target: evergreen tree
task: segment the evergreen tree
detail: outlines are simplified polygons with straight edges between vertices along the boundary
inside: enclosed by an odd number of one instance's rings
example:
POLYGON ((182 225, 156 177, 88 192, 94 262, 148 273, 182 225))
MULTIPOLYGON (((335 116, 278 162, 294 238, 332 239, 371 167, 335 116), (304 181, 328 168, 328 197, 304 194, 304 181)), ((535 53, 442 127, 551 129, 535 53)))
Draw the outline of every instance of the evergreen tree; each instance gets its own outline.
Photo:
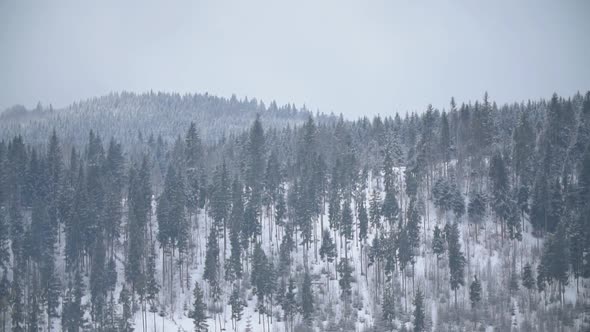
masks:
POLYGON ((395 314, 395 300, 393 288, 391 283, 387 283, 384 290, 381 308, 382 308, 382 317, 388 330, 393 330, 394 326, 395 314))
POLYGON ((522 277, 522 284, 526 289, 530 291, 531 290, 535 287, 535 278, 533 274, 533 271, 530 264, 528 262, 524 267, 522 277))
POLYGON ((444 236, 438 225, 435 225, 435 227, 433 233, 432 248, 433 252, 436 256, 437 261, 436 262, 436 285, 438 291, 438 275, 440 256, 445 253, 446 249, 444 236))
POLYGON ((426 321, 424 305, 424 296, 420 288, 418 288, 414 300, 414 304, 415 308, 413 313, 414 319, 413 323, 415 332, 421 332, 426 330, 426 321))
POLYGON ((269 275, 269 263, 266 254, 262 248, 260 243, 257 243, 254 249, 252 264, 251 283, 254 287, 254 292, 257 296, 259 306, 264 310, 263 306, 265 297, 268 293, 267 294, 268 284, 272 276, 269 275))
POLYGON ((364 197, 360 201, 358 210, 359 230, 359 236, 362 242, 365 243, 368 235, 368 219, 367 210, 365 206, 364 197))
POLYGON ((381 208, 381 212, 384 218, 388 221, 390 226, 392 226, 398 221, 399 215, 399 207, 398 202, 395 196, 393 188, 386 192, 385 197, 381 208))
POLYGON ((118 301, 122 308, 122 313, 120 319, 119 326, 119 330, 122 331, 129 332, 134 330, 133 316, 132 301, 132 295, 130 291, 124 286, 120 292, 118 301))
POLYGON ((157 255, 156 250, 154 245, 152 243, 150 251, 147 262, 146 273, 146 288, 147 300, 151 301, 154 307, 160 288, 160 287, 156 279, 156 263, 157 255))
POLYGON ((308 272, 306 272, 303 279, 301 297, 301 309, 303 317, 305 321, 308 325, 311 325, 312 317, 314 312, 313 295, 311 282, 311 278, 308 272))
POLYGON ((5 272, 8 270, 10 262, 10 226, 4 212, 4 209, 0 208, 0 268, 5 272))
POLYGON ((11 290, 11 286, 10 282, 7 277, 7 272, 4 272, 1 280, 0 281, 0 311, 2 323, 2 331, 4 332, 6 331, 7 315, 9 308, 11 296, 10 292, 11 290))
POLYGON ((194 328, 195 332, 202 332, 207 331, 208 328, 206 312, 206 307, 203 301, 203 293, 200 287, 198 282, 195 282, 195 286, 193 292, 193 307, 189 314, 189 318, 193 319, 194 328))
POLYGON ((221 293, 220 283, 219 278, 219 254, 218 235, 216 227, 211 227, 210 232, 208 238, 206 251, 205 266, 203 278, 204 280, 208 281, 210 287, 212 298, 216 301, 218 300, 221 293))
POLYGON ((442 162, 446 165, 450 162, 451 149, 451 143, 449 123, 447 113, 443 111, 441 116, 440 143, 440 153, 442 162))
POLYGON ((284 313, 284 318, 286 322, 288 322, 292 329, 293 322, 295 314, 298 310, 298 306, 296 300, 296 295, 295 290, 296 288, 294 280, 291 278, 289 278, 288 287, 287 291, 283 298, 281 305, 284 313))
POLYGON ((250 129, 247 148, 247 155, 246 184, 251 194, 252 205, 258 213, 261 202, 261 198, 263 182, 262 178, 264 174, 265 156, 265 138, 259 114, 250 129))
POLYGON ((341 290, 341 299, 345 301, 349 300, 352 293, 351 285, 352 283, 352 268, 348 260, 342 257, 338 266, 338 271, 340 274, 340 278, 339 283, 341 290))
POLYGON ((234 287, 229 300, 229 305, 231 305, 231 318, 234 325, 234 327, 237 323, 237 322, 241 320, 243 314, 243 310, 245 306, 245 302, 241 299, 237 285, 234 285, 234 287))
POLYGON ((469 197, 469 204, 467 208, 467 215, 470 223, 475 224, 475 240, 477 243, 478 226, 482 224, 483 222, 486 211, 486 201, 485 197, 481 192, 477 191, 472 191, 469 197))
POLYGON ((77 269, 74 277, 73 284, 70 283, 64 299, 64 303, 62 309, 62 328, 67 331, 72 332, 77 332, 82 330, 85 328, 87 321, 84 316, 86 309, 82 302, 84 295, 85 285, 79 269, 77 269))
POLYGON ((469 296, 472 308, 475 310, 481 300, 481 294, 482 290, 480 281, 478 279, 476 275, 470 286, 469 292, 469 296))
POLYGON ((557 230, 556 233, 547 238, 544 245, 541 259, 542 273, 538 271, 538 279, 542 276, 548 281, 553 280, 558 282, 560 297, 560 302, 563 303, 563 294, 565 291, 565 287, 568 283, 569 279, 569 265, 567 260, 568 254, 567 241, 565 237, 565 228, 562 224, 557 230))
POLYGON ((378 229, 381 225, 380 219, 381 217, 381 210, 380 208, 381 204, 379 192, 374 189, 371 196, 369 209, 370 221, 372 227, 376 229, 378 229))
POLYGON ((336 245, 333 241, 329 231, 328 230, 324 230, 323 234, 322 243, 320 249, 320 256, 322 260, 326 259, 329 263, 333 262, 335 257, 336 257, 336 245))
POLYGON ((459 287, 464 285, 464 276, 465 258, 461 250, 461 246, 459 240, 459 231, 457 223, 452 223, 449 234, 447 235, 448 247, 449 258, 450 284, 451 288, 455 293, 455 306, 457 306, 457 290, 459 287))
POLYGON ((514 171, 518 177, 521 183, 528 184, 532 181, 532 177, 534 162, 533 158, 534 154, 530 152, 535 150, 535 134, 530 122, 528 112, 525 111, 521 113, 518 125, 514 130, 513 137, 514 144, 513 145, 513 151, 514 171))
POLYGON ((24 302, 23 296, 24 296, 20 278, 18 274, 16 274, 12 282, 11 299, 12 312, 11 313, 12 331, 19 332, 25 332, 25 311, 24 302))
POLYGON ((341 232, 344 237, 346 242, 345 251, 345 256, 347 259, 348 251, 348 241, 352 240, 353 236, 353 217, 352 212, 349 201, 345 201, 342 210, 341 224, 340 228, 341 232))

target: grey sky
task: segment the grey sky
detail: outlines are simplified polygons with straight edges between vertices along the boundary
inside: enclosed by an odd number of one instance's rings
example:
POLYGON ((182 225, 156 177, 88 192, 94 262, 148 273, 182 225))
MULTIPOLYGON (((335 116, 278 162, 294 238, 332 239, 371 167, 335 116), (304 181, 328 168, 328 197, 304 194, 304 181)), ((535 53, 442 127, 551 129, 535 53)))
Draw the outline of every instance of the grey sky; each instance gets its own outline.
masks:
POLYGON ((351 117, 366 114, 392 114, 396 111, 423 110, 428 103, 444 108, 452 95, 459 101, 478 100, 486 89, 492 98, 500 103, 549 96, 555 91, 564 95, 590 89, 590 1, 276 1, 36 1, 18 1, 0 0, 0 109, 19 103, 31 108, 38 101, 60 107, 77 100, 121 90, 135 91, 208 92, 223 96, 256 97, 265 101, 290 102, 327 112, 335 111, 351 117))

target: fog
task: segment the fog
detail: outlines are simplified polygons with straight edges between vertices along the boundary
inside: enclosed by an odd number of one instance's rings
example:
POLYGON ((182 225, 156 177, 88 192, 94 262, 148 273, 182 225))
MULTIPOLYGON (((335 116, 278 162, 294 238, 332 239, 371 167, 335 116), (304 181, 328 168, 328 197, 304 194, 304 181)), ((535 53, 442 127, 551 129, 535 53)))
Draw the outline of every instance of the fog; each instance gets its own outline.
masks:
POLYGON ((566 95, 590 89, 590 19, 590 1, 496 1, 492 2, 470 1, 290 1, 98 1, 93 3, 77 1, 0 1, 0 109, 19 103, 31 108, 38 102, 63 107, 77 100, 123 90, 131 91, 206 92, 223 96, 254 97, 270 102, 305 104, 312 110, 341 113, 348 117, 424 110, 428 103, 444 108, 452 95, 460 102, 479 99, 487 89, 492 99, 500 103, 548 97, 554 92, 566 95))

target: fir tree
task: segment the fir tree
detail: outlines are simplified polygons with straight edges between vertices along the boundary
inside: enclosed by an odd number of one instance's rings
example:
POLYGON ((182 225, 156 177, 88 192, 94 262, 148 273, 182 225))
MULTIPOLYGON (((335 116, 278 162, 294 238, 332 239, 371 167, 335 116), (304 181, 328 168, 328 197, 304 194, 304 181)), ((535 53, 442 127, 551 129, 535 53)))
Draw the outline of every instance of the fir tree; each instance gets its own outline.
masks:
POLYGON ((445 253, 446 248, 445 245, 445 241, 444 236, 438 225, 435 225, 435 227, 433 233, 432 248, 433 252, 436 256, 437 261, 436 264, 436 272, 437 290, 438 288, 438 275, 440 256, 445 253))
POLYGON ((333 241, 329 231, 328 230, 324 230, 324 234, 322 239, 322 243, 320 249, 320 256, 322 260, 326 259, 329 263, 333 262, 336 255, 336 245, 333 241))
POLYGON ((312 317, 314 310, 313 295, 312 291, 311 278, 308 272, 305 272, 301 290, 301 309, 303 317, 305 321, 308 325, 311 325, 312 317))
POLYGON ((205 332, 208 328, 206 312, 206 307, 203 301, 203 293, 200 287, 198 282, 195 282, 195 286, 193 292, 193 307, 189 314, 189 318, 193 319, 194 329, 195 332, 205 332))
POLYGON ((535 278, 533 274, 533 271, 530 264, 528 263, 524 266, 523 270, 522 279, 522 284, 526 289, 530 291, 531 290, 535 287, 535 278))
POLYGON ((386 284, 383 295, 382 304, 381 306, 382 310, 382 317, 388 330, 393 330, 394 326, 395 314, 395 300, 393 288, 391 282, 386 284))
POLYGON ((464 276, 465 258, 461 250, 461 246, 459 240, 459 231, 457 223, 452 223, 449 234, 447 236, 448 246, 449 260, 450 282, 451 290, 455 291, 455 306, 457 306, 457 290, 459 287, 464 285, 464 276))
POLYGON ((298 310, 298 306, 296 300, 296 295, 295 290, 296 288, 294 280, 291 278, 289 278, 288 287, 286 293, 283 298, 281 305, 284 313, 284 318, 286 323, 288 323, 292 330, 293 321, 295 315, 298 310))
POLYGON ((480 302, 481 300, 481 295, 482 289, 480 281, 478 279, 476 275, 470 286, 469 293, 469 297, 473 310, 475 310, 480 302))
POLYGON ((119 303, 122 308, 122 313, 120 318, 119 329, 121 331, 129 332, 134 330, 133 316, 132 301, 132 295, 130 291, 125 287, 120 291, 119 298, 119 303))
POLYGON ((341 298, 345 301, 349 300, 352 293, 351 285, 352 283, 352 268, 348 260, 342 257, 338 266, 338 271, 340 274, 340 278, 339 283, 341 290, 341 298))
POLYGON ((365 206, 364 197, 360 201, 358 210, 359 230, 359 236, 362 242, 366 242, 367 237, 368 233, 368 219, 367 210, 365 206))
POLYGON ((206 253, 204 274, 203 277, 204 280, 208 281, 211 291, 212 298, 216 301, 218 300, 221 292, 219 277, 219 254, 218 235, 216 227, 211 227, 210 232, 208 237, 206 253))
POLYGON ((231 317, 234 327, 237 323, 237 322, 241 320, 243 314, 243 310, 245 306, 245 302, 241 299, 237 285, 234 285, 234 287, 229 300, 229 304, 231 307, 231 317))
POLYGON ((374 189, 371 196, 369 208, 370 222, 372 227, 376 229, 378 229, 381 225, 380 219, 381 217, 381 210, 380 208, 381 204, 379 192, 374 189))
POLYGON ((421 332, 426 330, 426 321, 424 305, 424 297, 422 292, 420 288, 418 288, 414 299, 414 305, 415 307, 413 315, 414 317, 413 324, 415 332, 421 332))

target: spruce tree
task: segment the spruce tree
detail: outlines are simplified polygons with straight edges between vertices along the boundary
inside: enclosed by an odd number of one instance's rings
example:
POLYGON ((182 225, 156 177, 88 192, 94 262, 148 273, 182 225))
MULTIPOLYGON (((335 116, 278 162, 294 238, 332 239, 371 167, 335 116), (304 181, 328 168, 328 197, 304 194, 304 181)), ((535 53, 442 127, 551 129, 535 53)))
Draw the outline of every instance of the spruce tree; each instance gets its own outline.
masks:
POLYGON ((415 332, 421 332, 426 330, 426 321, 424 303, 424 296, 421 289, 418 287, 414 300, 414 305, 415 307, 413 315, 414 317, 413 324, 415 332))
POLYGON ((351 285, 352 283, 352 268, 348 260, 342 257, 338 266, 338 271, 340 274, 340 278, 339 283, 341 290, 341 299, 344 301, 349 301, 352 293, 351 285))
POLYGON ((301 309, 304 320, 306 324, 311 325, 312 317, 314 311, 313 294, 312 289, 311 278, 308 271, 304 275, 303 281, 301 289, 302 290, 301 295, 301 309))
POLYGON ((283 310, 285 322, 288 323, 292 331, 292 328, 294 317, 298 310, 298 305, 296 299, 296 295, 295 290, 296 288, 294 280, 291 278, 289 278, 288 287, 286 293, 283 298, 281 305, 283 310))
POLYGON ((367 208, 366 210, 364 199, 361 199, 359 205, 358 211, 359 229, 359 237, 360 239, 363 243, 367 241, 366 240, 368 235, 368 221, 367 208))
POLYGON ((381 304, 382 313, 382 317, 386 326, 388 330, 393 330, 394 326, 394 321, 396 316, 395 313, 395 300, 393 287, 391 281, 385 285, 383 294, 382 305, 381 304))
POLYGON ((333 262, 336 255, 336 245, 332 239, 332 238, 329 231, 328 230, 324 230, 324 234, 322 239, 322 243, 320 249, 320 256, 323 261, 324 259, 329 263, 333 262))
POLYGON ((189 318, 193 319, 194 329, 195 332, 205 332, 208 328, 206 312, 206 307, 203 298, 203 293, 199 285, 198 281, 196 281, 193 292, 193 305, 192 309, 189 313, 189 318))
POLYGON ((469 297, 471 304, 473 310, 475 310, 481 300, 481 295, 482 289, 481 284, 476 275, 470 286, 469 293, 469 297))
POLYGON ((352 211, 350 205, 350 201, 345 201, 342 210, 341 224, 340 227, 341 232, 345 239, 345 257, 348 258, 348 241, 352 240, 353 236, 353 218, 352 211))
POLYGON ((220 283, 219 276, 219 256, 218 233, 216 227, 211 227, 207 242, 205 265, 203 277, 204 280, 208 281, 211 291, 211 295, 214 301, 218 300, 221 293, 220 283))
POLYGON ((124 286, 120 292, 118 301, 122 308, 122 312, 120 318, 119 327, 119 331, 130 332, 134 330, 133 316, 132 301, 132 293, 124 286))
POLYGON ((444 236, 441 230, 438 226, 436 224, 433 233, 432 248, 433 252, 436 256, 436 285, 438 291, 438 275, 440 256, 445 253, 446 249, 444 236))
POLYGON ((229 299, 229 304, 231 307, 231 317, 234 327, 237 323, 237 322, 241 320, 243 314, 243 310, 245 306, 245 302, 241 299, 239 292, 239 288, 235 284, 233 290, 229 299))
POLYGON ((522 284, 526 289, 530 291, 531 290, 535 287, 535 278, 533 274, 533 271, 531 267, 530 263, 526 263, 523 269, 522 280, 522 284))
POLYGON ((381 202, 379 192, 374 189, 371 196, 369 208, 370 222, 371 226, 376 229, 377 229, 382 226, 380 220, 381 216, 381 202))
POLYGON ((449 262, 450 280, 450 284, 451 290, 453 290, 455 294, 455 308, 457 305, 457 290, 459 287, 464 285, 464 276, 465 258, 461 250, 461 246, 459 240, 459 232, 458 225, 455 221, 451 226, 449 234, 447 236, 448 246, 449 262))

